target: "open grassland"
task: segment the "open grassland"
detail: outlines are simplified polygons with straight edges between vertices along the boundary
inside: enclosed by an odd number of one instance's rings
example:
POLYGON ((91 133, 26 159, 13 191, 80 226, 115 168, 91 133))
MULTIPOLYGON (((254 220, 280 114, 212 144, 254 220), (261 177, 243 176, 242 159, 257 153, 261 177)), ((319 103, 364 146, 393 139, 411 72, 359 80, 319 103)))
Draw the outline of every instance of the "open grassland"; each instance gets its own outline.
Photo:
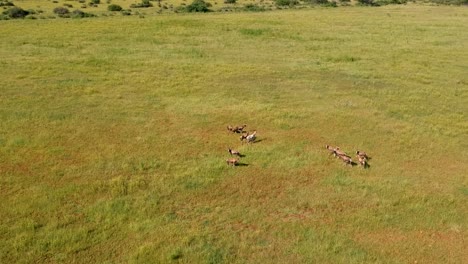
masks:
POLYGON ((393 6, 382 8, 345 8, 241 14, 172 15, 147 17, 105 17, 77 20, 39 20, 1 21, 0 29, 0 263, 13 263, 339 263, 467 263, 468 173, 468 8, 455 7, 393 6), (337 145, 352 154, 358 148, 372 155, 371 168, 347 167, 327 154, 324 144, 337 145), (237 136, 226 131, 226 124, 243 124, 258 131, 258 143, 242 146, 237 136), (229 145, 247 155, 241 161, 249 166, 227 167, 225 162, 229 145))

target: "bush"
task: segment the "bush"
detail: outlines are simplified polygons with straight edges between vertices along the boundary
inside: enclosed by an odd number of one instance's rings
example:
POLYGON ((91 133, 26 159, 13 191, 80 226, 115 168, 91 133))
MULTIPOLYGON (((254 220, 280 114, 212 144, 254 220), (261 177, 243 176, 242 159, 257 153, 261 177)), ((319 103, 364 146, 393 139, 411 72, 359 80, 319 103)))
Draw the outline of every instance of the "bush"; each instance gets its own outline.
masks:
POLYGON ((238 1, 236 0, 224 0, 224 3, 227 4, 234 4, 238 1))
POLYGON ((114 4, 110 4, 112 5, 109 5, 107 9, 109 10, 107 11, 121 11, 122 9, 122 7, 118 5, 114 4))
POLYGON ((122 10, 121 13, 123 16, 130 16, 132 14, 131 11, 132 10, 122 10))
POLYGON ((431 2, 438 4, 449 5, 468 5, 468 0, 431 0, 431 2))
POLYGON ((376 2, 380 7, 380 5, 384 5, 401 4, 405 4, 408 2, 405 0, 379 0, 376 2))
POLYGON ((71 17, 74 18, 81 18, 90 17, 94 17, 95 15, 88 13, 82 11, 77 9, 78 10, 74 10, 71 14, 71 17))
POLYGON ((0 2, 0 7, 5 6, 16 6, 11 2, 8 1, 4 2, 0 2))
POLYGON ((26 17, 29 13, 28 11, 21 9, 23 8, 17 7, 13 7, 6 11, 5 14, 9 16, 8 17, 15 19, 19 18, 23 18, 26 17))
POLYGON ((132 4, 131 3, 130 8, 146 8, 154 6, 150 3, 150 1, 148 0, 142 0, 142 2, 137 4, 132 4))
POLYGON ((69 10, 67 8, 63 7, 57 7, 53 9, 53 12, 59 16, 62 17, 67 17, 69 13, 69 10))
POLYGON ((293 6, 298 4, 299 3, 298 0, 275 0, 276 5, 279 6, 293 6))
POLYGON ((96 5, 100 4, 100 0, 90 0, 90 3, 96 5))
POLYGON ((256 12, 260 12, 265 11, 265 8, 261 6, 259 6, 255 4, 246 4, 243 9, 246 11, 256 12))
POLYGON ((369 6, 378 6, 380 5, 373 0, 357 0, 359 4, 369 6))
POLYGON ((203 0, 194 0, 191 4, 186 7, 187 11, 190 12, 208 12, 212 11, 208 8, 211 7, 211 4, 206 2, 203 0))
POLYGON ((328 0, 307 0, 304 2, 311 4, 321 5, 325 5, 329 3, 328 0))

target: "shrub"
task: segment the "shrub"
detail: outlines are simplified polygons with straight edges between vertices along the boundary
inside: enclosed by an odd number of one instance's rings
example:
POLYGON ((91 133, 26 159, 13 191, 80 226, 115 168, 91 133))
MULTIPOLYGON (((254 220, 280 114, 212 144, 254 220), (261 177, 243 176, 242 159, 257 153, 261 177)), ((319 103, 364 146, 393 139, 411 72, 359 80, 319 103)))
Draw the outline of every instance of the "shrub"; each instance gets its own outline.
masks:
POLYGON ((121 13, 123 16, 130 16, 131 14, 131 10, 122 10, 121 13))
POLYGON ((234 4, 238 1, 236 0, 224 0, 224 3, 227 4, 234 4))
POLYGON ((68 16, 69 12, 69 10, 67 8, 63 7, 57 7, 53 9, 53 12, 59 16, 62 17, 64 17, 68 16))
POLYGON ((276 5, 279 6, 293 6, 298 4, 299 3, 298 0, 275 0, 276 5))
POLYGON ((121 11, 122 9, 122 7, 118 5, 114 4, 110 4, 112 5, 109 5, 107 9, 109 10, 107 11, 121 11))
POLYGON ((131 3, 130 8, 146 8, 154 6, 150 3, 150 1, 148 0, 142 0, 142 2, 137 4, 132 4, 131 3))
POLYGON ((95 15, 88 13, 82 11, 77 9, 78 10, 74 10, 71 14, 71 17, 74 18, 79 18, 90 17, 94 17, 95 15))
POLYGON ((255 4, 246 4, 243 9, 246 11, 256 12, 260 12, 265 11, 265 8, 261 6, 259 6, 255 4))
POLYGON ((23 8, 17 7, 13 7, 6 11, 5 14, 9 16, 9 17, 14 19, 18 18, 22 18, 26 17, 29 13, 28 11, 21 9, 23 8))
POLYGON ((211 7, 211 4, 206 2, 203 0, 194 0, 191 4, 186 7, 188 12, 209 12, 212 11, 208 8, 211 7))
POLYGON ((405 4, 408 2, 405 0, 378 0, 376 3, 379 5, 383 5, 400 4, 405 4))
POLYGON ((5 6, 16 6, 11 2, 8 1, 4 2, 0 2, 0 7, 5 6))
POLYGON ((90 3, 96 5, 100 4, 100 0, 90 0, 90 3))
POLYGON ((185 4, 186 3, 182 3, 181 6, 177 6, 174 10, 175 13, 182 13, 187 11, 185 4))
POLYGON ((304 2, 311 4, 324 5, 329 3, 328 0, 307 0, 304 2))
POLYGON ((380 5, 373 0, 357 0, 359 4, 363 5, 372 6, 378 6, 380 5))

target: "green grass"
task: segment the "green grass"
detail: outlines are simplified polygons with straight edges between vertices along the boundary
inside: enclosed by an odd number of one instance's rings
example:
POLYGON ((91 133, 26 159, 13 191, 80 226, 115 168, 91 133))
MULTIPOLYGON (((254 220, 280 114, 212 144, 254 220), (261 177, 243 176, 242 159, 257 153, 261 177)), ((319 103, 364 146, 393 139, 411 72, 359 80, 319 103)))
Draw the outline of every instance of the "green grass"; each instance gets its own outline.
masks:
POLYGON ((0 263, 172 263, 466 263, 468 140, 468 53, 468 9, 458 7, 434 7, 410 5, 375 8, 356 7, 252 13, 149 16, 143 20, 137 17, 103 17, 79 20, 30 20, 0 21, 0 199, 0 263), (346 167, 327 153, 325 144, 337 145, 349 153, 362 149, 372 156, 369 169, 346 167), (250 131, 257 129, 260 142, 251 145, 241 144, 238 137, 225 131, 226 124, 239 125, 244 123, 250 131), (228 147, 236 148, 246 155, 241 161, 249 166, 227 167, 228 147))

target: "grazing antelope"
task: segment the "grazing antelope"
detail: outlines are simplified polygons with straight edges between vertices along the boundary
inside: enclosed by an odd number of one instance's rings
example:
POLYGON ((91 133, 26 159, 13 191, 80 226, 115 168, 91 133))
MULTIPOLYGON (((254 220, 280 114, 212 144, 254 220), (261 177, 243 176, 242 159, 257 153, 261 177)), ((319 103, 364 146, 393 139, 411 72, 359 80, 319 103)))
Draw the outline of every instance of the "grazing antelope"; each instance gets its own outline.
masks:
POLYGON ((330 152, 330 156, 331 155, 337 156, 336 155, 335 149, 328 145, 325 146, 325 148, 330 152))
POLYGON ((227 165, 231 165, 234 166, 238 165, 239 159, 237 158, 230 158, 226 160, 227 165))
POLYGON ((227 127, 228 130, 235 133, 242 133, 247 125, 243 124, 245 125, 239 126, 237 126, 233 127, 229 125, 227 127))
POLYGON ((240 141, 242 141, 246 139, 249 134, 247 133, 249 132, 244 132, 246 131, 242 132, 242 135, 240 137, 240 141))
POLYGON ((367 162, 367 158, 364 156, 362 156, 358 154, 356 157, 357 157, 360 165, 362 165, 363 168, 367 168, 369 166, 367 162))
POLYGON ((335 157, 337 157, 345 156, 350 157, 343 151, 341 151, 339 147, 335 147, 334 152, 335 150, 335 155, 334 153, 335 157))
POLYGON ((350 156, 344 155, 339 155, 339 157, 345 164, 346 165, 351 165, 352 167, 353 163, 353 162, 350 156))
POLYGON ((232 148, 228 148, 228 152, 232 155, 230 156, 235 155, 236 155, 240 157, 241 155, 239 151, 231 149, 232 148))
POLYGON ((367 160, 371 158, 364 152, 357 150, 356 153, 357 155, 366 159, 367 160))

